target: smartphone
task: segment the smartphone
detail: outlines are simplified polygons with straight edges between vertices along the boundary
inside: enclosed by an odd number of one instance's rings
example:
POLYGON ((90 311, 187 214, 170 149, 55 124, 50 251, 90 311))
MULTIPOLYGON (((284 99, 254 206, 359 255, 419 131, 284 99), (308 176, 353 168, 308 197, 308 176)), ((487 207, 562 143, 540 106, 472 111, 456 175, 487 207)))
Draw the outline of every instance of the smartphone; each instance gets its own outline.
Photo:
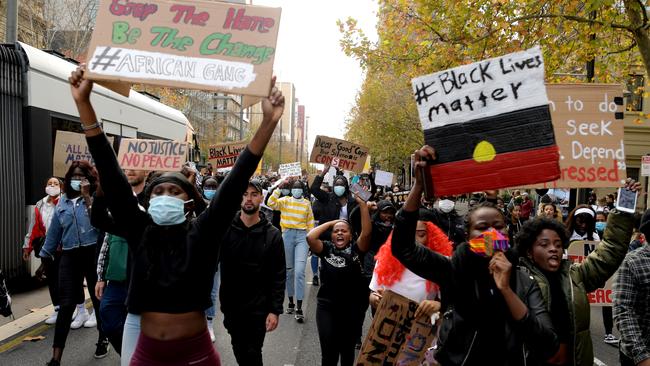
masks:
POLYGON ((624 212, 631 213, 635 213, 636 206, 638 197, 638 192, 629 190, 626 188, 619 188, 617 201, 615 206, 617 210, 624 212))
POLYGON ((370 198, 372 196, 372 192, 364 190, 360 184, 356 183, 350 186, 350 191, 355 194, 359 196, 362 200, 367 202, 370 198))

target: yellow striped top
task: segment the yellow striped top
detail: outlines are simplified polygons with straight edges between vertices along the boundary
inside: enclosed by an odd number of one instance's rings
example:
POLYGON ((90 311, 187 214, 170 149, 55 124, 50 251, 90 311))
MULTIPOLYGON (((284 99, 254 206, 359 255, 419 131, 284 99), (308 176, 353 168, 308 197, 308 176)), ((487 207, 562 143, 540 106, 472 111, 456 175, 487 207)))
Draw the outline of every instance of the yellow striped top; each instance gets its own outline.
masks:
POLYGON ((290 229, 295 229, 309 231, 315 227, 315 222, 310 201, 304 198, 296 199, 291 196, 287 196, 280 198, 280 189, 276 189, 269 198, 267 205, 272 209, 281 212, 281 218, 280 225, 283 231, 290 229))

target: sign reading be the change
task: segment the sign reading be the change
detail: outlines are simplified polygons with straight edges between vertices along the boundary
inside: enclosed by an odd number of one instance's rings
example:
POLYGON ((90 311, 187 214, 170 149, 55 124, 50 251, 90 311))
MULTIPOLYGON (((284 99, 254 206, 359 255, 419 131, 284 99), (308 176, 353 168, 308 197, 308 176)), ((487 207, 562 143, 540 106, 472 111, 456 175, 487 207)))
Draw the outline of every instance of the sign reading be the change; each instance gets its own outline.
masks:
POLYGON ((265 96, 269 94, 281 9, 257 6, 204 1, 162 0, 143 2, 132 2, 125 0, 100 0, 96 26, 89 48, 87 77, 96 80, 113 80, 185 88, 212 90, 254 96, 265 96))

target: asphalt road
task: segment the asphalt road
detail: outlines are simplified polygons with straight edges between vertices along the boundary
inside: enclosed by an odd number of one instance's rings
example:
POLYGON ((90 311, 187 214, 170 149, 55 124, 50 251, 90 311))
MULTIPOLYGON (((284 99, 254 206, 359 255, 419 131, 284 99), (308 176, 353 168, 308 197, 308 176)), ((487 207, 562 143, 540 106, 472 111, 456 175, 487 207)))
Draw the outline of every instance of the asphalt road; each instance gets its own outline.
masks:
MULTIPOLYGON (((320 350, 315 319, 316 288, 308 285, 306 289, 306 301, 303 305, 305 312, 305 324, 298 324, 291 315, 281 315, 278 329, 267 335, 263 351, 265 364, 273 366, 314 366, 320 364, 320 350)), ((97 366, 112 366, 119 365, 119 357, 112 349, 106 358, 99 360, 93 358, 97 336, 96 328, 71 330, 67 342, 62 365, 97 366)), ((0 366, 42 366, 51 358, 51 344, 54 332, 53 326, 45 327, 39 325, 24 333, 43 328, 37 335, 43 335, 45 339, 34 342, 25 341, 0 354, 0 366)), ((597 308, 592 308, 591 317, 591 324, 592 336, 597 366, 608 365, 618 365, 618 351, 616 347, 603 343, 604 331, 601 310, 597 308)), ((230 344, 230 338, 222 324, 223 318, 220 313, 215 322, 215 329, 217 336, 216 348, 220 353, 223 366, 236 365, 230 344)), ((371 321, 368 316, 365 326, 366 331, 371 321)), ((308 283, 312 275, 307 274, 308 283)), ((619 335, 615 329, 615 335, 619 335)))

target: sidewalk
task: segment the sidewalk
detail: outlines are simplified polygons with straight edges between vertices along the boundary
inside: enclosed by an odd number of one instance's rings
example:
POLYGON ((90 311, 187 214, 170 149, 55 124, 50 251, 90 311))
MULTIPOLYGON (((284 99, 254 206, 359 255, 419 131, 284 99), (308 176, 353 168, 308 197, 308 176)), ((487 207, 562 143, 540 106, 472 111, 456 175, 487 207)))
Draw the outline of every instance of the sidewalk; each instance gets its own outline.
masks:
MULTIPOLYGON (((14 314, 15 320, 10 317, 0 317, 0 353, 2 353, 4 344, 9 342, 16 335, 42 323, 53 313, 54 309, 50 299, 48 287, 44 285, 42 287, 22 293, 11 295, 12 301, 12 310, 14 314)), ((86 287, 84 288, 87 301, 89 297, 86 287)))

